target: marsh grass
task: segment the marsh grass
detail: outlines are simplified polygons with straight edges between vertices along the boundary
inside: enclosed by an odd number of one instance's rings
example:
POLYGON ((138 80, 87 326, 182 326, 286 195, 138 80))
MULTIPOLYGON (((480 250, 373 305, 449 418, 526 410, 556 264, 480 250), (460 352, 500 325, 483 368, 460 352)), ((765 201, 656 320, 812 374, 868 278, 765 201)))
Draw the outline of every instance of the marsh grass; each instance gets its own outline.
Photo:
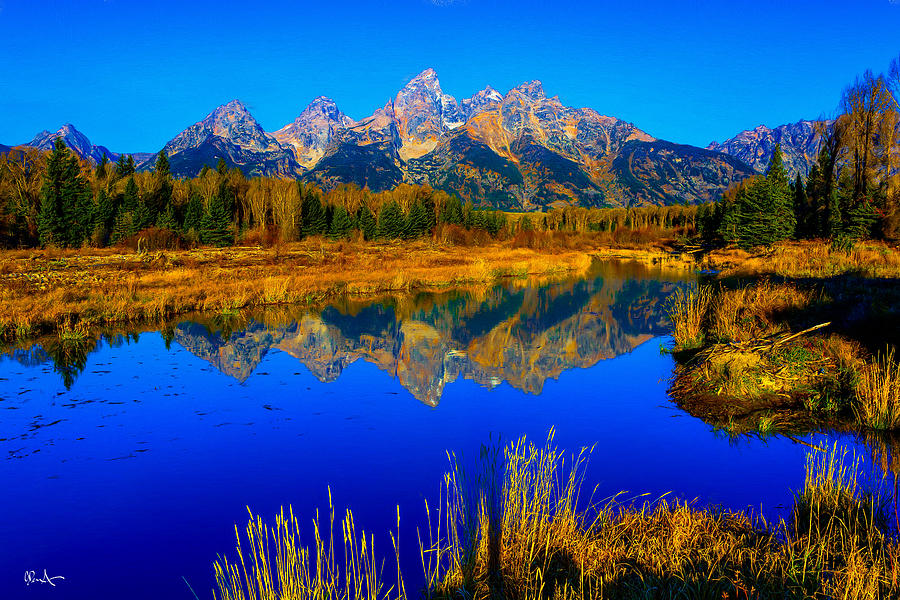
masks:
POLYGON ((586 249, 555 246, 542 250, 512 247, 507 243, 496 242, 463 250, 429 241, 370 243, 314 239, 274 248, 245 248, 205 249, 137 254, 112 250, 82 251, 38 250, 25 253, 14 251, 0 253, 0 337, 8 340, 54 332, 62 322, 82 323, 90 327, 118 323, 139 323, 197 311, 228 312, 262 305, 312 303, 342 295, 371 296, 393 291, 434 290, 473 284, 493 284, 500 278, 581 274, 591 266, 592 256, 586 249))
MULTIPOLYGON (((597 502, 581 493, 590 449, 569 456, 554 446, 552 430, 545 444, 537 446, 523 438, 506 445, 502 451, 482 449, 483 468, 467 475, 453 455, 436 506, 426 505, 427 528, 419 534, 425 588, 410 597, 400 577, 389 588, 381 581, 372 538, 358 533, 349 510, 342 523, 345 561, 339 562, 332 545, 336 538, 332 507, 330 532, 313 520, 314 545, 308 550, 300 541, 300 531, 293 513, 279 514, 272 529, 252 515, 236 562, 216 561, 215 569, 222 600, 340 599, 344 600, 421 597, 431 599, 558 600, 605 598, 713 598, 718 599, 851 598, 872 600, 900 595, 900 549, 877 496, 860 483, 860 460, 836 447, 808 454, 804 487, 797 493, 790 519, 772 525, 741 513, 663 499, 641 503, 618 496, 597 502)), ((392 557, 401 562, 396 542, 392 557)))
POLYGON ((675 343, 679 348, 688 349, 702 345, 705 337, 704 325, 713 295, 711 286, 700 286, 686 289, 680 288, 671 296, 667 308, 667 312, 672 323, 672 335, 675 343))
POLYGON ((900 362, 897 362, 893 348, 889 348, 886 352, 879 354, 874 361, 861 369, 856 386, 856 403, 855 408, 857 417, 861 422, 874 429, 887 430, 892 430, 900 428, 900 362))
POLYGON ((328 523, 322 523, 317 512, 311 527, 312 545, 304 544, 299 521, 290 508, 286 514, 283 508, 271 527, 251 513, 243 535, 235 524, 237 561, 222 556, 213 564, 220 600, 386 600, 406 597, 401 583, 396 587, 386 587, 381 578, 381 568, 375 556, 374 537, 358 530, 351 510, 347 509, 337 532, 335 528, 335 510, 329 489, 328 523))
POLYGON ((738 249, 728 249, 711 252, 707 258, 708 266, 722 270, 724 275, 741 277, 771 275, 792 278, 820 278, 844 275, 853 275, 870 278, 900 278, 900 250, 880 242, 871 241, 857 243, 848 251, 833 248, 823 241, 804 241, 800 242, 783 242, 764 252, 753 254, 738 249))

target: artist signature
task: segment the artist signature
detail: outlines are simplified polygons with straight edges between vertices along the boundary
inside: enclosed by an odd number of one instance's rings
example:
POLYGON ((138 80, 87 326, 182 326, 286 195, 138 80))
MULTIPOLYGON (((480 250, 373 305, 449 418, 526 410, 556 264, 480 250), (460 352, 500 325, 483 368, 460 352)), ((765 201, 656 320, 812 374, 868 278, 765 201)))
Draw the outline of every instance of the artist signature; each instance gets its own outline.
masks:
POLYGON ((37 577, 36 571, 26 571, 24 577, 25 585, 28 586, 39 583, 48 584, 53 587, 57 587, 53 580, 63 580, 66 578, 62 576, 49 576, 45 568, 41 577, 37 577))

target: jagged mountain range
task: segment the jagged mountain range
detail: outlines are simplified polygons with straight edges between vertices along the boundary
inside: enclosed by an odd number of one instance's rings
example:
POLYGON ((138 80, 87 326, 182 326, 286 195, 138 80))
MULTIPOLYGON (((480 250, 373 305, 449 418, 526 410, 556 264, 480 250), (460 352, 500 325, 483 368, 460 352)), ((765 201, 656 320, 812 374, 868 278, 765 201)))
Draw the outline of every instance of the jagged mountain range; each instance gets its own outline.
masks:
POLYGON ((722 143, 713 142, 706 149, 721 152, 737 157, 754 168, 757 172, 764 173, 767 168, 776 145, 780 143, 785 167, 791 176, 798 174, 805 178, 817 158, 821 141, 820 132, 817 128, 822 122, 803 120, 796 123, 781 125, 773 129, 762 125, 750 130, 744 131, 722 143))
MULTIPOLYGON (((342 112, 331 98, 317 97, 291 122, 275 132, 267 132, 238 99, 219 107, 164 145, 174 175, 195 176, 204 165, 214 166, 220 158, 250 175, 298 177, 326 188, 350 181, 378 192, 404 182, 424 184, 456 194, 476 204, 516 210, 533 210, 566 205, 594 206, 693 203, 714 200, 732 183, 765 170, 776 142, 781 142, 788 170, 805 176, 817 154, 819 140, 813 122, 804 121, 771 129, 761 126, 704 149, 656 139, 633 124, 589 109, 564 106, 558 97, 547 97, 540 81, 525 82, 503 94, 489 86, 460 101, 442 91, 435 71, 427 68, 370 116, 356 122, 342 112)), ((58 135, 82 157, 95 163, 105 154, 114 161, 119 154, 93 144, 69 123, 54 133, 43 131, 25 145, 48 149, 58 135)), ((152 168, 156 153, 135 155, 140 169, 152 168)))

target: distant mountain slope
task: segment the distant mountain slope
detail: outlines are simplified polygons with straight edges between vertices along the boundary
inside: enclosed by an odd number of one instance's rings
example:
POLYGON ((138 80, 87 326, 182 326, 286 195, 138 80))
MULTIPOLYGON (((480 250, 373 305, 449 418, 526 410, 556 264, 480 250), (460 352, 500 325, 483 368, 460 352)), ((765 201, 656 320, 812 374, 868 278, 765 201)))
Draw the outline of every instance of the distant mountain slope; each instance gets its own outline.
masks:
POLYGON ((296 161, 304 168, 312 167, 320 160, 337 132, 354 124, 354 121, 341 112, 334 101, 324 96, 319 96, 308 105, 294 121, 272 134, 278 142, 294 148, 296 161))
POLYGON ((671 204, 679 199, 689 199, 694 202, 708 202, 718 200, 724 188, 735 182, 754 175, 753 169, 738 158, 713 151, 661 141, 646 142, 640 141, 630 141, 624 145, 613 162, 613 169, 620 185, 627 190, 626 195, 635 199, 637 204, 671 204))
POLYGON ((45 130, 37 134, 31 141, 24 145, 44 150, 52 150, 57 137, 61 137, 66 146, 75 152, 78 156, 95 164, 101 162, 104 153, 111 162, 115 162, 119 158, 119 153, 112 152, 103 146, 93 145, 85 135, 76 129, 74 125, 67 123, 54 132, 45 130))
MULTIPOLYGON (((164 149, 168 156, 172 173, 178 176, 196 176, 205 164, 214 168, 220 158, 225 160, 229 167, 238 166, 247 176, 262 175, 295 176, 301 169, 295 158, 293 148, 283 145, 264 130, 240 101, 235 100, 217 108, 203 119, 185 130, 165 145, 164 149)), ((145 169, 155 159, 155 155, 142 165, 145 169)))
POLYGON ((762 125, 750 130, 742 131, 732 138, 722 143, 712 142, 707 149, 725 153, 737 157, 751 166, 759 173, 764 173, 767 169, 776 145, 780 143, 785 166, 790 176, 793 177, 798 173, 805 178, 818 155, 820 138, 816 128, 820 121, 801 120, 796 123, 781 125, 773 129, 762 125))
POLYGON ((588 109, 567 107, 556 97, 548 98, 540 81, 525 82, 503 95, 489 87, 460 102, 442 92, 435 71, 428 69, 411 80, 395 97, 369 117, 334 134, 332 145, 305 178, 327 188, 348 180, 377 191, 401 181, 426 184, 458 195, 477 204, 517 210, 531 210, 564 205, 604 206, 611 205, 694 203, 716 198, 731 182, 752 174, 752 170, 728 155, 672 144, 654 147, 655 152, 641 154, 644 166, 624 170, 619 153, 629 142, 652 142, 656 139, 627 122, 588 109), (664 172, 675 178, 668 186, 660 182, 664 172))

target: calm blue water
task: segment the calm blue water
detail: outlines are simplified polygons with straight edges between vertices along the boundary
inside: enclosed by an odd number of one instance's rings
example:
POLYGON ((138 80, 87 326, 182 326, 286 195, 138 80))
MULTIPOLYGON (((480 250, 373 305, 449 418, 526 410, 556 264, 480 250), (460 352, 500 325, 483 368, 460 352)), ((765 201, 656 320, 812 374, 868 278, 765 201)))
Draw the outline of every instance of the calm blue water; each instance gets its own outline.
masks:
POLYGON ((373 532, 389 565, 393 559, 388 535, 399 504, 406 584, 413 587, 421 577, 415 528, 424 521, 424 498, 436 499, 449 451, 472 458, 490 438, 508 440, 524 435, 540 442, 554 426, 557 446, 573 450, 596 444, 587 479, 602 497, 622 491, 672 496, 779 517, 802 482, 807 446, 782 438, 734 442, 672 406, 665 393, 673 362, 659 350, 667 343, 663 301, 678 285, 689 284, 691 277, 637 266, 607 265, 585 280, 543 285, 510 284, 485 292, 456 292, 344 304, 320 310, 209 317, 181 323, 171 330, 100 341, 79 352, 48 345, 1 359, 0 371, 0 599, 193 598, 185 578, 201 598, 211 598, 216 555, 234 553, 234 524, 245 525, 248 507, 268 518, 288 503, 304 518, 327 506, 329 485, 338 510, 351 506, 360 525, 373 532), (25 587, 25 570, 66 579, 25 587))

